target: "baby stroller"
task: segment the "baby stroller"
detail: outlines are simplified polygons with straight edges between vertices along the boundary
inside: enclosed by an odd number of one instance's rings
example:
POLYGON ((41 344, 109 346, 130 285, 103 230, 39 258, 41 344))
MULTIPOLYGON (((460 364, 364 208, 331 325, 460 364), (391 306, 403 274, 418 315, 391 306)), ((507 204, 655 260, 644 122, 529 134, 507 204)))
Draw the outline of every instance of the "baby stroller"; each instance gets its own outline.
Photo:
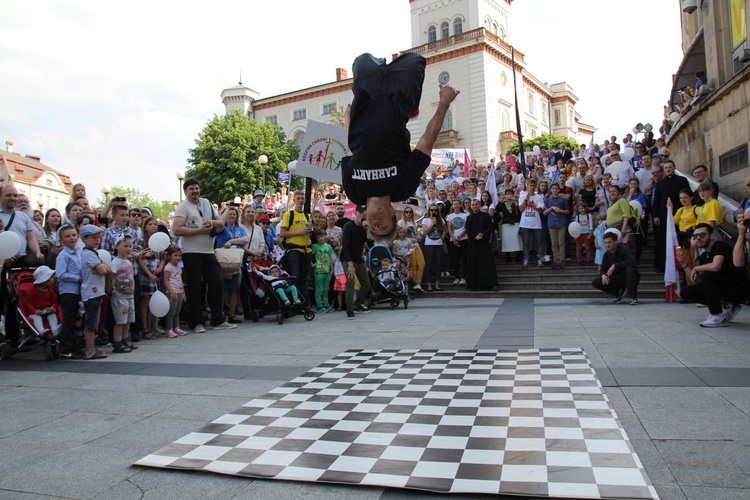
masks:
POLYGON ((19 306, 19 296, 29 291, 34 285, 33 269, 9 269, 6 283, 10 302, 8 311, 14 311, 18 318, 19 332, 19 341, 17 351, 10 343, 5 342, 0 345, 0 359, 7 360, 11 358, 15 352, 37 346, 41 346, 46 360, 56 360, 60 358, 60 345, 55 332, 47 331, 47 333, 37 331, 32 320, 26 316, 19 306))
POLYGON ((247 272, 250 289, 248 293, 251 310, 250 314, 253 322, 257 322, 267 314, 275 314, 279 325, 283 324, 283 320, 297 314, 302 314, 306 321, 312 321, 315 317, 315 312, 304 301, 304 297, 299 293, 300 302, 296 304, 285 305, 275 291, 276 286, 286 286, 294 282, 295 278, 283 272, 278 278, 267 280, 257 274, 256 270, 268 275, 268 268, 277 264, 269 260, 255 260, 244 268, 244 272, 247 272))
POLYGON ((409 277, 410 271, 409 264, 398 257, 394 257, 391 251, 387 246, 376 244, 368 252, 367 265, 371 275, 372 289, 372 303, 390 303, 391 309, 396 309, 403 300, 404 309, 408 308, 409 299, 406 285, 406 281, 409 277), (386 261, 390 261, 390 265, 384 266, 386 261))

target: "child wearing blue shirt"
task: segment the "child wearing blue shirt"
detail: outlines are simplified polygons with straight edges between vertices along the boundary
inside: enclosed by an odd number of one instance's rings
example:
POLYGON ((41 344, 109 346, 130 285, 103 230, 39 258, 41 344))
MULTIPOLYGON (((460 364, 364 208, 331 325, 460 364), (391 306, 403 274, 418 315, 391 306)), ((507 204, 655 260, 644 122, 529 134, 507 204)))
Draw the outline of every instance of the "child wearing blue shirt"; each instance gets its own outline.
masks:
POLYGON ((80 256, 76 251, 76 245, 78 241, 78 232, 74 226, 63 226, 58 232, 58 238, 63 247, 57 257, 55 268, 55 272, 58 284, 60 303, 62 314, 62 323, 59 338, 61 355, 61 359, 81 359, 81 354, 74 349, 74 326, 80 299, 80 290, 82 279, 82 269, 80 256))

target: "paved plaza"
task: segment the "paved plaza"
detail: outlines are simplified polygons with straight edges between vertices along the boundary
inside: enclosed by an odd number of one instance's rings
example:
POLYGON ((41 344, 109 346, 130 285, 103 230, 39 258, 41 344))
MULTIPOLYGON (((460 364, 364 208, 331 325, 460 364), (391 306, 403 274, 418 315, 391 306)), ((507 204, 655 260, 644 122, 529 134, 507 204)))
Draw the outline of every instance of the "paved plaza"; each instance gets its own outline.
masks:
POLYGON ((0 363, 0 447, 0 499, 62 498, 247 499, 269 498, 342 499, 417 499, 446 497, 424 492, 382 488, 248 479, 203 473, 148 469, 130 465, 134 462, 348 349, 451 349, 584 348, 652 483, 662 499, 703 499, 750 498, 750 312, 745 308, 728 328, 700 329, 706 308, 644 300, 641 306, 611 305, 604 299, 449 299, 425 297, 393 313, 381 307, 348 322, 342 313, 321 314, 311 323, 297 316, 280 326, 269 317, 257 324, 245 323, 235 330, 140 342, 139 350, 100 361, 43 361, 39 349, 0 363))

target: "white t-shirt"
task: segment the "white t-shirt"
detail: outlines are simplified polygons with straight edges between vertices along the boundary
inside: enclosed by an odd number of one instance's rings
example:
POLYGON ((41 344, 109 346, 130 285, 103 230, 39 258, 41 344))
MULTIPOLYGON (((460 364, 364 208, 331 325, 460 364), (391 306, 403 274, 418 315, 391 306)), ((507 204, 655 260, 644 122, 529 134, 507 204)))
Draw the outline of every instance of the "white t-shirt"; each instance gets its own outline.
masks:
MULTIPOLYGON (((542 229, 541 215, 537 209, 527 204, 526 209, 522 212, 519 227, 533 229, 542 229)), ((535 194, 530 197, 530 202, 533 202, 539 208, 544 208, 544 199, 542 195, 538 194, 535 194)), ((528 196, 528 191, 522 191, 519 198, 519 206, 522 205, 528 196)))
POLYGON ((465 227, 466 221, 468 214, 462 212, 461 214, 453 213, 449 214, 446 218, 446 221, 453 225, 453 232, 460 242, 468 239, 465 227))
MULTIPOLYGON (((213 208, 208 200, 200 197, 197 205, 187 200, 180 203, 175 211, 175 219, 182 218, 185 220, 185 227, 190 228, 200 228, 204 222, 213 219, 214 213, 213 208)), ((199 235, 182 236, 182 247, 183 253, 190 253, 209 254, 214 253, 214 238, 208 234, 197 234, 199 235)))
MULTIPOLYGON (((437 223, 432 226, 432 227, 426 235, 425 234, 424 245, 430 246, 437 245, 442 245, 443 242, 442 237, 442 231, 437 223)), ((429 226, 433 222, 433 218, 424 218, 422 222, 422 226, 429 226)))
POLYGON ((133 264, 128 260, 126 260, 115 257, 111 262, 110 267, 114 276, 113 277, 113 284, 112 291, 113 297, 120 298, 130 298, 134 297, 135 285, 133 264))

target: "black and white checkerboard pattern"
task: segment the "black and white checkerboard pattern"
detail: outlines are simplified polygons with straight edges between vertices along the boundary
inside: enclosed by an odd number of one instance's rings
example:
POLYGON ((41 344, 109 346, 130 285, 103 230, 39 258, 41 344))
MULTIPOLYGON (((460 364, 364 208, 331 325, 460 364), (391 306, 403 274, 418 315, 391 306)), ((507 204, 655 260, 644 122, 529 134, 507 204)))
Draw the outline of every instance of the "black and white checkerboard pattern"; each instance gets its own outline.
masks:
POLYGON ((469 350, 430 350, 368 349, 347 351, 274 390, 135 463, 144 466, 197 470, 259 478, 328 482, 417 489, 449 493, 493 493, 576 498, 658 498, 634 450, 582 349, 469 350))

